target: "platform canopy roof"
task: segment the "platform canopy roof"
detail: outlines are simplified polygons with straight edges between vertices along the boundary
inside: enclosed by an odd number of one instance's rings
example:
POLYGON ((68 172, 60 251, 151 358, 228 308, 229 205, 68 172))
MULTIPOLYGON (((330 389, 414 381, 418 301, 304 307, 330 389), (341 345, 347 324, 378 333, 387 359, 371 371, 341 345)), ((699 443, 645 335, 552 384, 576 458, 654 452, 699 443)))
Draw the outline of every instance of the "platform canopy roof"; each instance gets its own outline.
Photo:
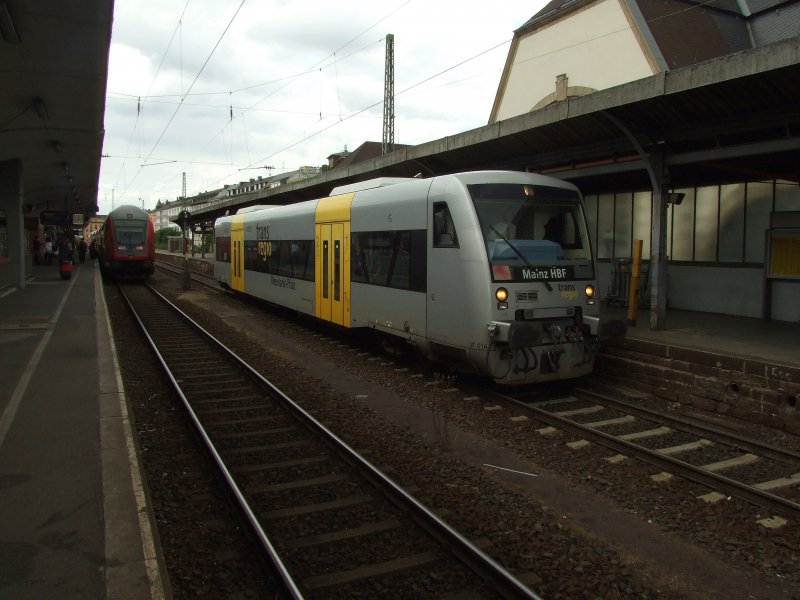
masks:
POLYGON ((508 169, 547 173, 576 183, 585 194, 652 189, 648 166, 655 153, 662 156, 668 188, 678 188, 734 182, 781 179, 797 182, 800 175, 800 104, 796 90, 800 89, 800 38, 794 38, 659 74, 605 90, 551 104, 545 108, 338 169, 333 169, 309 180, 257 193, 245 195, 196 213, 195 219, 207 221, 250 204, 284 204, 327 196, 334 187, 377 177, 422 177, 483 169, 508 169))
POLYGON ((104 129, 105 98, 114 1, 110 0, 0 0, 0 162, 19 159, 22 164, 24 202, 27 213, 38 213, 45 210, 61 210, 91 215, 95 213, 104 129))

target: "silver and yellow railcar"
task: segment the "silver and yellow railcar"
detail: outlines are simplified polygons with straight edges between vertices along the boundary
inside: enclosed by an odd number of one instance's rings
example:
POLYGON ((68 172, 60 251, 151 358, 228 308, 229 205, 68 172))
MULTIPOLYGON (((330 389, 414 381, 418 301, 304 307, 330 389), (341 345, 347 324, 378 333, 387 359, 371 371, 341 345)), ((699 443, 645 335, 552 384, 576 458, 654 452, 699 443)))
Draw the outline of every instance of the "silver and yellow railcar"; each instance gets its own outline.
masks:
POLYGON ((579 377, 591 372, 598 345, 599 306, 595 298, 596 274, 582 200, 577 187, 557 179, 520 172, 487 171, 456 174, 423 179, 382 178, 334 189, 329 197, 287 206, 265 207, 216 220, 215 275, 230 288, 347 328, 366 327, 413 346, 430 359, 486 375, 501 384, 519 384, 579 377))

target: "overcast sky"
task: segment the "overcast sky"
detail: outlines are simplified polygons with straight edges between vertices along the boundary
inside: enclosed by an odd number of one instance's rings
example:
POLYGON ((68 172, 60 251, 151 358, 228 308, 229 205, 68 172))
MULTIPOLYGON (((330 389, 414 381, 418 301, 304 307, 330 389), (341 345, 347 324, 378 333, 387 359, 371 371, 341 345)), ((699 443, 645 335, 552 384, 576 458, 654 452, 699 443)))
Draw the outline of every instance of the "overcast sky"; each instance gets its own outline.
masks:
POLYGON ((545 1, 500 0, 392 0, 386 3, 350 0, 115 0, 105 119, 105 138, 98 196, 101 214, 125 202, 153 209, 157 200, 173 200, 182 194, 182 173, 186 174, 187 196, 262 176, 325 164, 329 154, 357 147, 365 141, 381 142, 386 45, 385 34, 394 34, 395 78, 395 143, 416 145, 486 125, 513 33, 544 5, 545 1))

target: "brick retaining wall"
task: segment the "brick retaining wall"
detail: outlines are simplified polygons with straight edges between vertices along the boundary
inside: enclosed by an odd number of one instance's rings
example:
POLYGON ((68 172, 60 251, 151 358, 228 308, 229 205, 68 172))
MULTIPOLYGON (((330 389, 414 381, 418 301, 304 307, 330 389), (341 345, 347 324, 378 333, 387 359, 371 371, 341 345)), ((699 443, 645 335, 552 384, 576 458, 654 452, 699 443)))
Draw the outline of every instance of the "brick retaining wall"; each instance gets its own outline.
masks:
POLYGON ((753 359, 632 339, 626 339, 618 345, 605 345, 597 359, 595 372, 598 376, 668 401, 691 405, 702 410, 711 411, 770 426, 800 435, 800 368, 753 359))

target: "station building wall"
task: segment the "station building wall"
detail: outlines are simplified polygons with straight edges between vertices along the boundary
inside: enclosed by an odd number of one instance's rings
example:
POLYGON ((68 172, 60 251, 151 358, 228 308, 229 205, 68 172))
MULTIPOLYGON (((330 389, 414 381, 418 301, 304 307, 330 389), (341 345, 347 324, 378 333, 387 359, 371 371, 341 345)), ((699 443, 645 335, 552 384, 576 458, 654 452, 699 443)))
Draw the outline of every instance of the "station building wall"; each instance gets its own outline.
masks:
MULTIPOLYGON (((770 226, 770 213, 800 211, 800 185, 794 182, 776 180, 671 190, 686 194, 681 205, 670 205, 667 210, 667 306, 671 308, 762 318, 765 288, 766 233, 770 226)), ((643 239, 643 261, 649 261, 650 252, 652 192, 643 190, 586 196, 587 211, 595 254, 600 262, 599 276, 600 298, 604 298, 613 285, 614 259, 631 259, 634 239, 643 239)), ((771 286, 771 319, 800 322, 800 278, 793 280, 772 281, 771 286)))
POLYGON ((625 4, 616 0, 600 0, 570 13, 569 17, 548 23, 515 39, 510 50, 504 75, 490 122, 495 122, 528 112, 554 92, 558 75, 567 74, 569 86, 584 91, 601 90, 653 75, 658 69, 643 46, 639 35, 632 25, 632 18, 625 4))

